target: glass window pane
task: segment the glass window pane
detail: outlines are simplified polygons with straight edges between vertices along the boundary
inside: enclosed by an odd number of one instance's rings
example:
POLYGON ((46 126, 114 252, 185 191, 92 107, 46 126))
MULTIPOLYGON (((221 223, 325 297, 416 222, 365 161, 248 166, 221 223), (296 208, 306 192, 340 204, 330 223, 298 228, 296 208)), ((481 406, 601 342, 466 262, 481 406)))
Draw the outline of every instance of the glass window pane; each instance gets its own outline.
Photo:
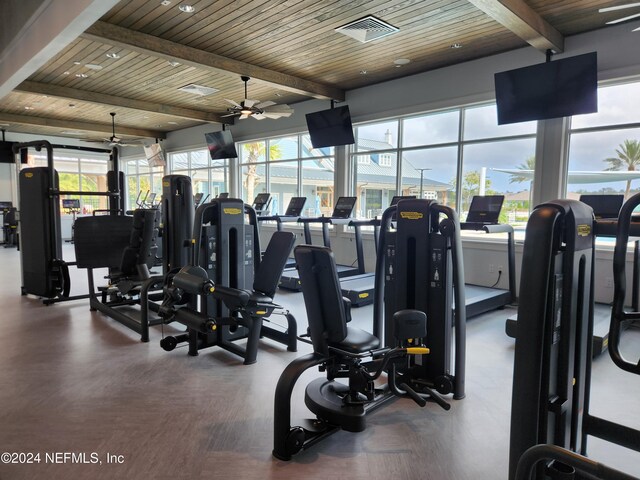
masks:
POLYGON ((240 144, 240 162, 244 164, 249 163, 257 163, 266 161, 266 146, 265 141, 255 141, 257 142, 244 143, 240 144))
POLYGON ((458 141, 459 119, 460 113, 458 109, 454 111, 443 112, 406 119, 403 122, 403 137, 402 146, 407 147, 454 142, 458 141))
POLYGON ((137 177, 135 176, 127 176, 127 191, 126 204, 126 208, 130 210, 136 208, 136 199, 138 194, 138 190, 137 177))
POLYGON ((475 107, 464 108, 464 140, 470 140, 488 138, 493 138, 536 133, 537 123, 536 121, 504 125, 498 125, 497 120, 497 108, 495 102, 494 104, 475 107))
POLYGON ((334 146, 313 149, 309 134, 301 135, 302 149, 302 158, 315 158, 325 156, 333 156, 335 151, 334 146))
POLYGON ((269 140, 269 161, 294 159, 298 158, 298 136, 292 136, 290 137, 283 137, 269 140))
POLYGON ((193 194, 199 193, 203 193, 205 195, 210 194, 209 189, 209 173, 208 169, 193 170, 191 175, 192 181, 192 188, 193 194))
POLYGON ((330 216, 333 211, 334 204, 337 198, 334 198, 334 174, 333 161, 315 160, 306 160, 302 162, 302 196, 308 197, 305 206, 305 215, 310 216, 319 216, 321 215, 330 216))
POLYGON ((640 184, 640 171, 632 172, 640 169, 640 128, 638 129, 620 129, 598 132, 572 134, 570 142, 568 184, 568 198, 578 198, 580 194, 623 194, 628 198, 639 190, 640 184))
POLYGON ((386 207, 388 207, 392 198, 396 193, 397 159, 397 153, 374 153, 365 155, 358 155, 354 157, 356 162, 356 196, 358 197, 355 214, 357 218, 370 218, 379 217, 386 207))
POLYGON ((257 194, 266 191, 266 168, 265 164, 250 164, 242 167, 242 199, 247 203, 251 204, 257 194))
POLYGON ((272 214, 284 214, 289 203, 292 197, 298 196, 297 178, 298 174, 298 161, 293 162, 281 162, 270 165, 270 184, 269 191, 272 196, 271 210, 272 214))
POLYGON ((135 175, 137 172, 137 168, 138 160, 130 160, 126 162, 125 167, 125 173, 128 175, 135 175))
POLYGON ((584 115, 577 115, 572 118, 572 129, 608 125, 616 125, 640 122, 640 83, 625 84, 603 87, 598 88, 598 112, 584 115))
POLYGON ((529 215, 531 194, 533 182, 533 171, 535 163, 535 139, 516 140, 469 145, 464 148, 463 177, 461 188, 462 204, 459 212, 462 222, 466 218, 471 200, 474 195, 483 195, 503 194, 505 198, 499 222, 512 224, 516 229, 524 231, 529 215), (480 187, 483 174, 485 178, 484 191, 480 187))
POLYGON ((211 184, 210 190, 211 198, 216 198, 219 194, 224 192, 228 192, 227 181, 227 170, 223 168, 214 168, 210 170, 211 184))
POLYGON ((172 173, 180 170, 185 170, 189 168, 188 156, 187 152, 182 152, 178 153, 174 153, 170 154, 171 161, 170 163, 172 173))
POLYGON ((398 120, 355 127, 356 135, 357 152, 389 149, 397 147, 398 133, 398 120))
POLYGON ((408 151, 402 152, 402 189, 399 195, 414 195, 419 198, 434 199, 455 209, 455 181, 457 169, 457 146, 408 151))
POLYGON ((209 165, 209 156, 207 150, 200 150, 198 151, 194 151, 190 152, 190 168, 192 169, 207 168, 209 165))

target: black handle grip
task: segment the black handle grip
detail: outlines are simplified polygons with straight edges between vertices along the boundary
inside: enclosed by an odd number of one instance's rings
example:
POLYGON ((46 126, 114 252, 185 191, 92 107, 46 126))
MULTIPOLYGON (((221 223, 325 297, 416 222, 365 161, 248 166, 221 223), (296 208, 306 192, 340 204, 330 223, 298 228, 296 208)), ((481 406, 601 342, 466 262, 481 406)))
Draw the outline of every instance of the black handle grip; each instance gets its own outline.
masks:
POLYGON ((413 400, 421 407, 427 406, 426 405, 427 401, 405 383, 400 383, 399 387, 413 400))

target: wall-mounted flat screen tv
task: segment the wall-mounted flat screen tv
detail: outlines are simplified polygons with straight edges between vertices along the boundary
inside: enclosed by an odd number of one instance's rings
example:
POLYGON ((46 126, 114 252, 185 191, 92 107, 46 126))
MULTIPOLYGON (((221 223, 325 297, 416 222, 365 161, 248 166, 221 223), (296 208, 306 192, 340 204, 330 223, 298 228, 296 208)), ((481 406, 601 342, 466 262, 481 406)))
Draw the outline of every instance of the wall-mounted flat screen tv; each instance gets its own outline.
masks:
POLYGON ((0 163, 15 163, 15 157, 12 148, 14 142, 6 141, 0 141, 0 163))
POLYGON ((349 108, 347 105, 343 106, 321 111, 306 114, 306 120, 313 148, 319 148, 342 145, 353 144, 354 140, 353 130, 349 108))
POLYGON ((494 78, 498 118, 498 125, 555 118, 597 112, 597 53, 593 52, 585 54, 503 72, 496 73, 494 78))
POLYGON ((148 146, 144 145, 144 150, 145 154, 149 167, 164 167, 166 164, 162 150, 160 144, 156 143, 148 146))
POLYGON ((226 130, 224 131, 218 131, 205 134, 205 138, 211 159, 215 160, 233 158, 239 157, 230 131, 226 130))

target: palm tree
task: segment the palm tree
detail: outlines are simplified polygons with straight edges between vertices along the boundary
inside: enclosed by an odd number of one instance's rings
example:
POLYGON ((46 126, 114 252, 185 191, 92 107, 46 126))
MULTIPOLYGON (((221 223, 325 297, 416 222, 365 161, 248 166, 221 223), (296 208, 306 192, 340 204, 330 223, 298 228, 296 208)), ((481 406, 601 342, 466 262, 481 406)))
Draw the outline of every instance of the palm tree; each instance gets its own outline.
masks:
MULTIPOLYGON (((517 169, 522 170, 526 170, 535 171, 535 155, 528 157, 524 162, 518 165, 517 169)), ((532 182, 532 178, 530 176, 520 175, 514 173, 510 174, 511 178, 509 180, 510 183, 522 183, 527 181, 532 182)))
MULTIPOLYGON (((243 144, 242 148, 246 152, 248 165, 246 165, 247 170, 246 175, 243 181, 243 185, 247 193, 247 202, 251 202, 254 197, 254 192, 255 188, 261 179, 257 173, 257 163, 260 157, 265 156, 265 142, 254 142, 256 143, 243 144)), ((270 144, 269 153, 270 160, 275 160, 283 156, 279 145, 275 144, 270 144)))
MULTIPOLYGON (((616 149, 617 157, 610 157, 603 160, 609 164, 607 171, 614 171, 621 170, 625 166, 627 167, 627 171, 636 171, 636 166, 640 164, 640 141, 627 139, 616 149)), ((627 179, 625 194, 625 201, 629 196, 632 179, 627 179)))

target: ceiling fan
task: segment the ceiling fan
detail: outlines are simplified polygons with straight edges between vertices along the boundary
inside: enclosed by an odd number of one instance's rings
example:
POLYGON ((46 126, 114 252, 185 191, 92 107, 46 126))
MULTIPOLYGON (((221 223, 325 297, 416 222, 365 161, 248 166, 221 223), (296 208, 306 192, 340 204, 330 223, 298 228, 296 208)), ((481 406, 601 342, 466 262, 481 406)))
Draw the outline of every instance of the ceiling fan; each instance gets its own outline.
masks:
POLYGON ((140 145, 140 143, 128 143, 124 141, 119 137, 116 136, 115 131, 115 119, 116 113, 112 112, 110 113, 112 120, 112 136, 108 138, 103 139, 104 143, 108 144, 109 147, 122 146, 131 146, 140 145))
POLYGON ((241 76, 241 80, 244 82, 245 96, 244 100, 239 103, 232 100, 224 99, 233 106, 227 109, 229 114, 223 116, 239 116, 239 120, 251 117, 260 120, 267 118, 276 119, 284 117, 289 117, 293 112, 292 108, 285 104, 277 104, 271 101, 260 102, 259 100, 252 100, 247 98, 247 83, 251 78, 247 76, 241 76))
MULTIPOLYGON (((640 1, 635 3, 630 3, 616 6, 601 8, 597 11, 600 13, 604 13, 621 10, 638 7, 640 7, 640 1)), ((636 13, 628 16, 623 17, 613 20, 606 22, 606 24, 611 25, 627 21, 635 18, 640 17, 640 13, 636 13)), ((637 28, 632 31, 640 31, 640 27, 637 28)))

